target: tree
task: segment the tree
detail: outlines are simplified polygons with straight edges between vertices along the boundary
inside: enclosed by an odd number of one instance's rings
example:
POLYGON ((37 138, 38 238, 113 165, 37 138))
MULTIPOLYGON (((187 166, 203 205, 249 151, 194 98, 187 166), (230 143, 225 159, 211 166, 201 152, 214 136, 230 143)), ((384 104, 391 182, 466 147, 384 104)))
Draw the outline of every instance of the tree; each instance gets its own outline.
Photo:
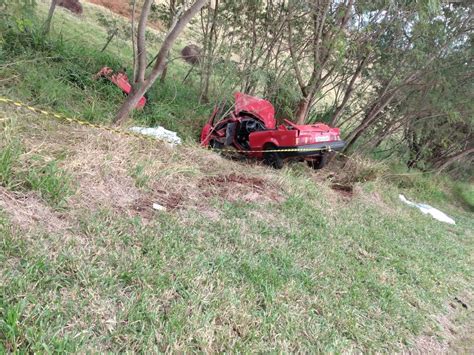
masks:
POLYGON ((52 19, 58 2, 60 0, 52 0, 50 6, 48 13, 47 18, 44 24, 44 28, 43 31, 44 35, 45 35, 49 34, 51 26, 52 19))
POLYGON ((123 124, 140 99, 153 84, 163 71, 166 65, 166 58, 173 44, 189 22, 204 5, 206 4, 207 0, 196 0, 171 27, 165 37, 161 47, 156 56, 156 60, 150 73, 146 75, 147 61, 147 51, 145 37, 146 26, 148 17, 153 0, 145 0, 140 16, 137 31, 137 38, 134 47, 136 55, 133 83, 132 84, 132 92, 127 97, 121 106, 114 119, 114 124, 123 124))
POLYGON ((296 121, 301 124, 305 122, 312 105, 316 93, 332 75, 337 63, 342 57, 334 54, 339 50, 344 50, 345 30, 349 22, 353 4, 353 0, 338 2, 327 0, 316 0, 312 1, 296 1, 289 6, 289 15, 287 20, 288 30, 288 45, 295 76, 301 91, 301 96, 296 113, 296 121), (305 75, 306 71, 310 73, 309 77, 305 75), (338 44, 343 44, 339 48, 338 44))
POLYGON ((408 147, 408 155, 407 166, 412 167, 435 166, 440 164, 435 161, 447 159, 455 152, 469 151, 468 143, 472 138, 472 122, 468 122, 467 118, 472 116, 472 107, 468 107, 470 101, 468 97, 472 89, 472 75, 467 64, 471 61, 469 52, 470 44, 469 34, 470 9, 447 5, 435 10, 438 16, 428 16, 421 8, 399 6, 391 9, 383 35, 374 45, 378 50, 378 57, 371 67, 369 73, 364 79, 371 82, 375 90, 363 111, 362 115, 345 138, 349 149, 365 134, 369 149, 377 148, 382 141, 403 133, 403 138, 397 148, 408 147))
POLYGON ((50 6, 46 20, 43 27, 43 32, 46 36, 50 31, 52 19, 56 8, 56 6, 61 6, 76 14, 82 14, 83 11, 82 6, 79 0, 52 0, 50 6))

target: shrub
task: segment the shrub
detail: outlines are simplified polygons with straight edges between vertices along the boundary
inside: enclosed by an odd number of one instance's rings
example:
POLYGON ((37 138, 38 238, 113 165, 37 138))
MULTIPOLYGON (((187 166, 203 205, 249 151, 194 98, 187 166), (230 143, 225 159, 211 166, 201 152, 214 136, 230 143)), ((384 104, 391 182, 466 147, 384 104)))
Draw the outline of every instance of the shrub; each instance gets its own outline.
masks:
POLYGON ((388 168, 386 164, 382 162, 379 162, 354 154, 347 159, 337 176, 336 182, 341 184, 348 185, 361 182, 373 181, 383 176, 387 172, 388 168))

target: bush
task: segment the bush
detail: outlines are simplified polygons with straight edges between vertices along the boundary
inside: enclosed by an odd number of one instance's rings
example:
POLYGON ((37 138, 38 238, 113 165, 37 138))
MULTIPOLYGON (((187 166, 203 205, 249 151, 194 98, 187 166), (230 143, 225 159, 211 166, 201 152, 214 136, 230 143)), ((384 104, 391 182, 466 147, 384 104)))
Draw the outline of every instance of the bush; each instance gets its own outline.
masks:
POLYGON ((350 185, 356 183, 360 183, 377 180, 386 174, 388 168, 386 164, 382 162, 378 162, 355 154, 353 154, 347 159, 337 175, 335 182, 345 185, 350 185))

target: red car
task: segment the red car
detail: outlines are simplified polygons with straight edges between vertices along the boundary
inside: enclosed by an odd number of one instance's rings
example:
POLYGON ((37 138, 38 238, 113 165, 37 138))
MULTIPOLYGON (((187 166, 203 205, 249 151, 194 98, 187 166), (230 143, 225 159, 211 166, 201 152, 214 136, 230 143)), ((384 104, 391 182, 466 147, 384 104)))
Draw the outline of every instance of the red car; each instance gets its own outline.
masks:
POLYGON ((220 109, 216 108, 208 121, 203 128, 201 134, 201 145, 217 149, 232 147, 238 151, 250 157, 262 159, 267 164, 278 169, 283 167, 284 160, 291 159, 305 160, 311 168, 318 169, 324 167, 333 152, 344 149, 345 142, 340 139, 340 128, 332 128, 325 124, 321 123, 306 125, 298 125, 286 119, 277 128, 274 108, 271 103, 263 99, 236 92, 234 109, 227 113, 223 113, 220 109))
MULTIPOLYGON (((123 72, 119 72, 113 73, 112 69, 108 67, 103 67, 94 77, 95 80, 101 77, 105 77, 113 83, 118 87, 126 94, 130 94, 132 88, 127 75, 123 72)), ((135 108, 140 109, 144 107, 146 103, 146 97, 141 97, 135 108)))

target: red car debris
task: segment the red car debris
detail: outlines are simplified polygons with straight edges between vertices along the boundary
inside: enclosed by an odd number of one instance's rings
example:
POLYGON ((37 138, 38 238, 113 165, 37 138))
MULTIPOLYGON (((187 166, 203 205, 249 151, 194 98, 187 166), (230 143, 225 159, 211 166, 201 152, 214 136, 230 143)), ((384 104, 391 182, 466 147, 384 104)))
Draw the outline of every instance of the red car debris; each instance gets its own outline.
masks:
MULTIPOLYGON (((127 74, 123 72, 118 72, 114 73, 112 69, 108 67, 103 67, 94 77, 95 80, 101 77, 105 77, 113 83, 118 87, 126 94, 130 94, 132 88, 128 78, 127 74)), ((146 103, 146 97, 141 97, 135 108, 140 109, 144 107, 146 103)))
POLYGON ((233 147, 239 152, 253 158, 262 159, 267 164, 278 169, 282 168, 285 160, 291 159, 304 160, 314 169, 320 169, 324 167, 334 152, 342 150, 345 146, 345 142, 340 139, 340 130, 321 123, 305 125, 299 125, 285 119, 277 128, 274 108, 271 103, 263 99, 237 92, 235 96, 235 104, 232 111, 223 114, 219 107, 215 109, 209 120, 202 129, 201 136, 201 145, 207 147, 218 149, 233 147))

